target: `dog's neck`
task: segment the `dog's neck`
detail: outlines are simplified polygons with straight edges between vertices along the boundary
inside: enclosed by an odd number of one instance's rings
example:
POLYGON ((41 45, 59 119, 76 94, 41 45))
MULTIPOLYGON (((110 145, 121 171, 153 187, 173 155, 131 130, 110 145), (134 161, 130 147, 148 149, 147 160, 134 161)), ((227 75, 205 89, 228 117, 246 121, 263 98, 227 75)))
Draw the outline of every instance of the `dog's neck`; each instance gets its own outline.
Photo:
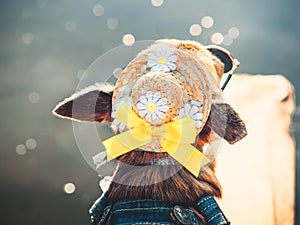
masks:
POLYGON ((133 151, 124 155, 119 158, 119 164, 108 192, 108 200, 112 203, 122 199, 156 199, 176 204, 180 204, 190 206, 199 198, 206 195, 221 197, 221 187, 214 173, 214 163, 201 172, 198 178, 195 177, 184 168, 180 164, 165 153, 156 153, 140 151, 133 151))

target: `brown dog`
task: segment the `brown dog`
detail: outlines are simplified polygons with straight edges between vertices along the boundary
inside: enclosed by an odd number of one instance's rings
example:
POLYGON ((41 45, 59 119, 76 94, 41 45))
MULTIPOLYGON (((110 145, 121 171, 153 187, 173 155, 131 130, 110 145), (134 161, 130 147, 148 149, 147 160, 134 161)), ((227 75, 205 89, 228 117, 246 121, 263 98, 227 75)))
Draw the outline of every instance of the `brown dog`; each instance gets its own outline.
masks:
MULTIPOLYGON (((151 199, 169 203, 171 205, 179 205, 193 208, 198 199, 204 196, 212 196, 220 198, 222 194, 221 186, 215 175, 215 149, 207 148, 211 143, 218 139, 223 138, 231 144, 241 140, 247 133, 243 122, 231 106, 222 101, 220 85, 220 80, 225 73, 233 72, 235 62, 232 56, 224 49, 214 46, 205 47, 196 42, 173 40, 159 40, 147 49, 143 51, 123 70, 115 86, 107 84, 98 85, 88 92, 73 96, 59 104, 54 110, 54 114, 64 118, 101 123, 106 122, 111 123, 114 130, 117 135, 131 131, 133 127, 128 124, 122 124, 116 114, 120 114, 121 102, 126 103, 130 111, 140 118, 152 127, 159 127, 183 118, 187 115, 194 122, 196 132, 195 143, 190 143, 212 161, 208 166, 203 167, 200 160, 202 167, 200 172, 195 174, 194 170, 174 156, 163 146, 161 136, 152 133, 151 140, 137 148, 115 154, 118 161, 118 165, 107 193, 107 205, 113 205, 120 200, 129 199, 151 199), (76 104, 76 109, 72 107, 76 104)), ((201 224, 207 224, 206 219, 198 211, 197 216, 201 224)), ((116 150, 112 149, 107 152, 111 154, 116 150)), ((127 147, 129 143, 120 143, 127 147)))

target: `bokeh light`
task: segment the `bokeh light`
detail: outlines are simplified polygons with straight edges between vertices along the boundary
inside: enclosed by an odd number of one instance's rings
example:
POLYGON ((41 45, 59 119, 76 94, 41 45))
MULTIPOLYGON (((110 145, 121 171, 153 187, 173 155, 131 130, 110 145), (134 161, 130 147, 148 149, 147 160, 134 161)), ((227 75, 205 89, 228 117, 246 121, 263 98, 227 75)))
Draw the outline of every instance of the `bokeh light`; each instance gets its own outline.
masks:
POLYGON ((65 193, 68 194, 73 194, 75 192, 76 188, 76 186, 72 183, 67 183, 63 186, 65 187, 63 188, 65 193))
POLYGON ((212 43, 217 44, 217 45, 222 44, 224 38, 222 34, 217 32, 218 33, 214 33, 211 37, 211 39, 212 43))
POLYGON ((25 145, 21 144, 19 145, 17 145, 16 148, 16 153, 19 155, 25 155, 27 151, 25 145))
POLYGON ((227 35, 224 35, 223 44, 227 46, 229 46, 233 43, 233 39, 227 35))
POLYGON ((40 99, 40 95, 36 92, 31 92, 30 94, 29 92, 28 99, 31 103, 38 103, 40 99))
POLYGON ((77 28, 77 23, 73 20, 69 20, 65 23, 65 27, 67 31, 72 32, 76 30, 77 28))
POLYGON ((211 28, 213 26, 214 22, 213 18, 209 16, 204 16, 206 17, 203 17, 201 21, 201 25, 205 28, 211 28))
POLYGON ((119 23, 117 19, 112 17, 113 18, 110 18, 108 19, 106 24, 109 29, 113 30, 118 28, 119 24, 119 23))
POLYGON ((34 38, 33 34, 31 33, 24 33, 22 36, 22 42, 27 45, 31 44, 34 38))
POLYGON ((130 34, 125 34, 122 39, 122 41, 124 45, 129 46, 133 45, 135 43, 135 39, 134 35, 130 34))
POLYGON ((27 149, 32 150, 36 148, 37 147, 37 143, 35 139, 31 138, 30 138, 26 140, 25 144, 27 149))
POLYGON ((233 39, 237 39, 238 38, 240 33, 238 28, 234 27, 233 27, 229 29, 228 32, 228 36, 233 39))
POLYGON ((151 4, 156 7, 159 7, 163 5, 164 1, 165 0, 151 0, 151 4))
POLYGON ((102 16, 104 13, 104 7, 102 5, 98 4, 96 6, 95 4, 92 10, 94 15, 97 16, 102 16))
POLYGON ((201 26, 198 24, 193 24, 192 26, 191 24, 189 31, 192 36, 199 36, 201 34, 202 30, 201 26))

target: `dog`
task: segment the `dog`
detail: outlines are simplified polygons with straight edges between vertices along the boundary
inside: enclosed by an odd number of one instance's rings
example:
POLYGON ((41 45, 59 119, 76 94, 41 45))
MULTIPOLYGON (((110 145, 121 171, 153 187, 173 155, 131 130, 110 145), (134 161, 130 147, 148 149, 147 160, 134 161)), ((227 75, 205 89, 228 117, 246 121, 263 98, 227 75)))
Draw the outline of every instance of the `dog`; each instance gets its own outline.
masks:
POLYGON ((95 204, 91 211, 92 215, 92 224, 230 224, 218 207, 213 197, 222 198, 222 188, 215 174, 215 161, 217 150, 212 147, 218 140, 224 139, 232 145, 247 135, 245 124, 234 109, 222 99, 221 79, 224 74, 232 73, 238 65, 238 61, 226 50, 217 46, 204 46, 194 41, 188 41, 164 39, 155 41, 152 45, 138 54, 126 67, 122 72, 115 85, 105 83, 98 84, 70 97, 57 105, 53 111, 56 116, 75 120, 102 123, 110 123, 116 135, 103 142, 107 150, 107 162, 116 161, 118 165, 115 171, 109 188, 95 204), (214 207, 214 214, 208 211, 214 207), (72 106, 77 105, 76 109, 72 106))

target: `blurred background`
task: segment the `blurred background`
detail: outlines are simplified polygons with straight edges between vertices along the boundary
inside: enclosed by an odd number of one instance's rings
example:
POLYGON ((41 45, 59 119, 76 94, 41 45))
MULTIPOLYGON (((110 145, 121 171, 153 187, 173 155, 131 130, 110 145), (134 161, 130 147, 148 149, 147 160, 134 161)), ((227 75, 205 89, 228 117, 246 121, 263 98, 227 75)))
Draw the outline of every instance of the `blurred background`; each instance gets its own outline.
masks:
MULTIPOLYGON (((0 45, 0 97, 1 101, 0 114, 0 138, 0 194, 1 224, 11 225, 20 224, 30 224, 81 225, 89 223, 88 209, 100 193, 97 174, 85 161, 76 145, 71 122, 53 117, 51 111, 57 103, 72 94, 87 68, 95 59, 109 50, 122 44, 131 45, 136 41, 172 38, 197 40, 204 44, 218 44, 226 48, 241 61, 241 66, 236 72, 255 74, 283 74, 294 84, 297 101, 297 105, 292 130, 296 140, 300 141, 300 69, 299 65, 300 51, 300 2, 296 0, 262 0, 258 1, 236 0, 219 1, 173 0, 81 0, 1 0, 0 45)), ((297 215, 295 224, 300 224, 300 185, 297 189, 296 209, 297 215)), ((298 143, 296 158, 298 162, 296 172, 298 185, 300 170, 299 164, 300 152, 298 143)))

